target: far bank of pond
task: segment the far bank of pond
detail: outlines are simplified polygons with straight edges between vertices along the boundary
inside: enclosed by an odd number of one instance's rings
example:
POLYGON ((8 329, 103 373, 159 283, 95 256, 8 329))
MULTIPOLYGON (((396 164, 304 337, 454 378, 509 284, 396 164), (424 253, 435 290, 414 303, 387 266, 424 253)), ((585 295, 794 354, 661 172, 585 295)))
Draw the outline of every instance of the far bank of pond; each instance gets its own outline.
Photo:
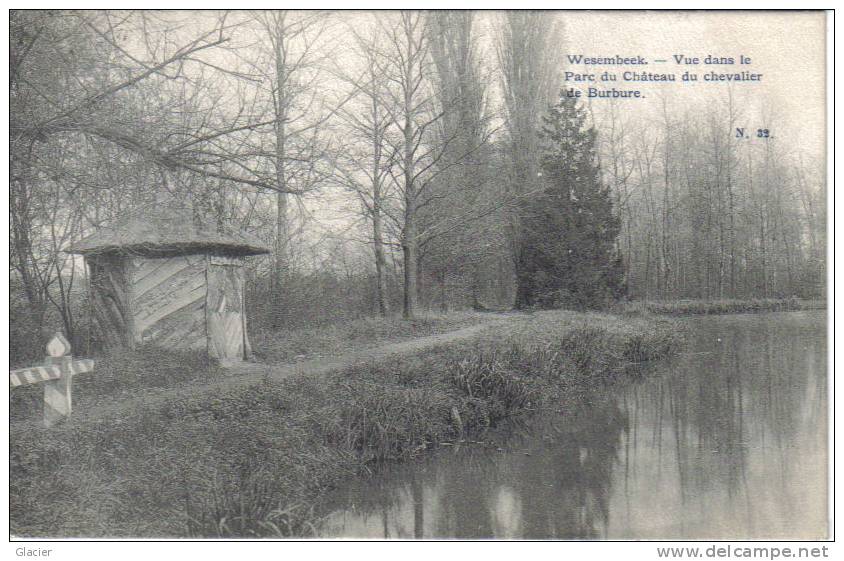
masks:
POLYGON ((648 313, 672 316, 709 315, 810 310, 821 310, 826 308, 826 302, 822 300, 809 300, 794 298, 760 298, 756 299, 695 299, 631 301, 616 305, 618 312, 631 313, 648 313))

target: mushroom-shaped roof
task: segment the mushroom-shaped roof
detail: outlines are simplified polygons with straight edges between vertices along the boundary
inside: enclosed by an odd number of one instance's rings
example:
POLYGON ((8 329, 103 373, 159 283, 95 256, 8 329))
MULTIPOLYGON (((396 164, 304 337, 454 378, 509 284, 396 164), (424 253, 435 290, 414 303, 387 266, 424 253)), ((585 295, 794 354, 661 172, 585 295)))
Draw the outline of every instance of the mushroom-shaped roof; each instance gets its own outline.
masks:
POLYGON ((233 255, 253 255, 269 253, 269 248, 255 237, 242 232, 225 229, 197 220, 190 209, 156 206, 148 207, 118 219, 67 248, 66 252, 85 255, 116 251, 140 254, 180 254, 212 252, 233 255))

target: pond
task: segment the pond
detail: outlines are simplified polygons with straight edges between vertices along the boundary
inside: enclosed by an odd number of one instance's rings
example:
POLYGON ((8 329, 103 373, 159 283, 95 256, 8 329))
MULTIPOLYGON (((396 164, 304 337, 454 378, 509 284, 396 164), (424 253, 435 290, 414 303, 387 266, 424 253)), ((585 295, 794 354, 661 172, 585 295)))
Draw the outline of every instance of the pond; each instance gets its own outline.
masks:
POLYGON ((827 536, 827 406, 826 313, 814 311, 687 318, 689 340, 682 356, 650 367, 644 376, 597 391, 587 402, 561 412, 543 413, 479 438, 479 442, 446 447, 411 462, 388 466, 372 477, 350 480, 324 502, 320 537, 340 538, 585 539, 819 539, 827 536))

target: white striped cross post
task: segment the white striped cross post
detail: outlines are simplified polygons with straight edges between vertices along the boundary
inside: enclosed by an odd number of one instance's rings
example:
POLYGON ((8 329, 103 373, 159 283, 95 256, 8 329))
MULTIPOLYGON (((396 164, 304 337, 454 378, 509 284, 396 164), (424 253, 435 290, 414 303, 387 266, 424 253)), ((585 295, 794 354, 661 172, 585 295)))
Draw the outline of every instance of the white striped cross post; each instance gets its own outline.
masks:
POLYGON ((56 333, 46 347, 48 355, 45 359, 44 366, 39 366, 10 371, 10 387, 44 382, 44 407, 43 414, 44 424, 50 428, 70 415, 72 408, 72 377, 77 374, 93 371, 95 361, 88 359, 74 360, 70 353, 71 348, 69 343, 61 333, 56 333))

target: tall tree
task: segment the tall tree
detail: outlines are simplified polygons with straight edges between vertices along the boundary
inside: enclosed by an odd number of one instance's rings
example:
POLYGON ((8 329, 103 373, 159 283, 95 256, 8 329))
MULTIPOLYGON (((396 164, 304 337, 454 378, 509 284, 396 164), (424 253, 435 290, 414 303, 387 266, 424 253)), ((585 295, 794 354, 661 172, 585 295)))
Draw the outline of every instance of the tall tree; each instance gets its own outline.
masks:
POLYGON ((562 95, 560 101, 549 109, 543 120, 541 166, 543 191, 525 203, 522 225, 525 248, 520 257, 518 272, 520 285, 525 287, 524 304, 545 307, 567 306, 599 307, 623 294, 623 267, 615 245, 620 229, 619 219, 614 215, 610 190, 602 181, 596 158, 596 130, 586 124, 586 112, 575 99, 562 95))
POLYGON ((386 315, 389 311, 389 301, 387 293, 387 274, 385 220, 398 221, 389 207, 389 184, 390 154, 385 140, 391 122, 385 95, 387 86, 386 78, 379 70, 378 43, 383 37, 377 26, 372 26, 367 34, 351 30, 354 40, 353 51, 363 64, 363 70, 356 74, 342 68, 336 73, 345 81, 351 84, 355 94, 348 106, 339 111, 338 115, 345 126, 345 133, 349 140, 343 150, 338 151, 338 164, 335 168, 335 175, 342 186, 355 194, 371 227, 371 240, 375 269, 375 295, 379 314, 386 315))
POLYGON ((434 202, 439 196, 435 191, 436 182, 441 175, 460 163, 462 159, 448 160, 450 144, 454 141, 456 133, 444 138, 436 133, 438 125, 453 108, 441 105, 433 81, 435 70, 430 56, 431 42, 429 14, 416 11, 404 11, 378 17, 378 24, 385 38, 377 53, 378 70, 387 78, 387 86, 384 90, 385 108, 390 116, 390 125, 385 140, 390 156, 390 178, 398 198, 401 211, 400 224, 400 243, 402 248, 404 271, 403 294, 403 317, 414 318, 418 307, 418 270, 420 245, 429 237, 455 224, 451 221, 447 224, 425 225, 420 223, 420 210, 434 202))
POLYGON ((444 157, 438 166, 450 168, 441 175, 433 188, 433 201, 423 211, 419 220, 427 226, 459 221, 424 239, 421 258, 426 276, 438 283, 440 304, 446 310, 450 304, 448 278, 456 280, 458 295, 468 292, 472 306, 480 307, 481 266, 493 255, 501 224, 494 213, 469 219, 466 212, 471 209, 479 210, 501 199, 501 194, 494 191, 499 184, 491 180, 492 153, 487 143, 490 133, 490 115, 487 99, 487 78, 481 66, 476 14, 470 11, 442 11, 431 13, 431 53, 436 71, 435 80, 440 106, 446 108, 437 128, 441 143, 447 146, 444 157))
MULTIPOLYGON (((540 118, 548 105, 553 103, 561 82, 561 25, 553 13, 534 11, 508 11, 502 15, 498 34, 497 49, 507 133, 507 151, 509 175, 508 188, 510 198, 521 198, 538 189, 537 178, 539 171, 537 134, 541 124, 540 118)), ((513 205, 509 218, 510 242, 514 264, 519 261, 521 252, 526 248, 525 241, 519 237, 523 229, 520 225, 519 205, 513 205)), ((517 279, 516 304, 518 308, 525 305, 526 289, 517 279)))
POLYGON ((271 166, 275 180, 275 232, 273 288, 273 316, 276 327, 283 325, 288 308, 285 295, 289 291, 286 284, 290 274, 290 240, 292 232, 289 207, 291 193, 301 194, 313 191, 327 175, 320 163, 325 158, 328 144, 324 134, 325 123, 334 112, 321 106, 320 84, 321 64, 327 56, 322 40, 328 25, 327 15, 320 12, 292 12, 285 10, 257 12, 256 18, 267 44, 269 55, 268 60, 260 58, 250 65, 252 71, 267 78, 267 94, 272 102, 271 113, 273 124, 271 166))

